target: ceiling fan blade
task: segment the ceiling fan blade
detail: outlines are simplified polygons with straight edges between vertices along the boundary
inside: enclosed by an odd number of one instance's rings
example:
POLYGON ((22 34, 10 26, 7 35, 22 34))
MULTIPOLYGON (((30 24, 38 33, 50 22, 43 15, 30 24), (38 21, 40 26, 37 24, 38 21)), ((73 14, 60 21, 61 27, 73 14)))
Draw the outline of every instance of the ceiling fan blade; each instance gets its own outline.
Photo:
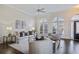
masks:
POLYGON ((47 12, 43 9, 37 9, 37 12, 47 12))

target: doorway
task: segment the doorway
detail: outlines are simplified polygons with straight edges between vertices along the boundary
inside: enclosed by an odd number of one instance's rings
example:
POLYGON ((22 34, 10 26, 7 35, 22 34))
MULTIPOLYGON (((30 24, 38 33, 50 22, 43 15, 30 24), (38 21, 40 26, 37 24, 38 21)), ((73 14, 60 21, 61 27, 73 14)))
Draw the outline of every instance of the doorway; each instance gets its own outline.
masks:
POLYGON ((74 40, 79 40, 79 21, 74 21, 74 40))

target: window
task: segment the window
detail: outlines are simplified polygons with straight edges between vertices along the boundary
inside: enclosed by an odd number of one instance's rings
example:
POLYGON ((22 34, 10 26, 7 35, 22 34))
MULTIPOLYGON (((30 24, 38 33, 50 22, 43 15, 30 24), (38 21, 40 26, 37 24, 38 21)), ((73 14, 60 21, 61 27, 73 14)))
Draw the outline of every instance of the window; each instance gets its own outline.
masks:
POLYGON ((40 29, 40 33, 44 35, 45 36, 47 36, 48 32, 48 22, 46 20, 42 19, 44 21, 41 22, 40 29))
POLYGON ((21 20, 16 20, 15 27, 17 29, 24 29, 25 27, 25 21, 21 20))
POLYGON ((64 18, 60 16, 58 16, 54 18, 52 22, 52 33, 54 34, 58 34, 62 37, 64 37, 64 18))

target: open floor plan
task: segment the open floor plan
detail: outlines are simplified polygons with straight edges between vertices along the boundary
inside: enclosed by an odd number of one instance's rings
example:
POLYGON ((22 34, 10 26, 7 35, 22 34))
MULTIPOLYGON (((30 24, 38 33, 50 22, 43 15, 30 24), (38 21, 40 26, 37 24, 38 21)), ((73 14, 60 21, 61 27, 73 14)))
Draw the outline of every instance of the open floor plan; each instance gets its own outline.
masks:
POLYGON ((77 4, 0 4, 0 54, 79 54, 79 5, 77 4))

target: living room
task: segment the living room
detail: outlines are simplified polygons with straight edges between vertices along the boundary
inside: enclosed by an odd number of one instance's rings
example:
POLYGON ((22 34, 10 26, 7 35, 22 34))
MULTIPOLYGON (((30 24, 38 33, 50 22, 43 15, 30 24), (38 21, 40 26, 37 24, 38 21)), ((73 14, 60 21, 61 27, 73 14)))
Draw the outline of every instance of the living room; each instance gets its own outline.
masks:
POLYGON ((17 54, 15 53, 20 54, 72 54, 76 53, 77 54, 79 53, 78 50, 79 45, 78 40, 79 39, 78 34, 79 36, 78 31, 79 33, 78 29, 79 12, 79 5, 75 4, 17 4, 19 5, 15 4, 1 4, 0 7, 0 20, 1 18, 0 23, 0 47, 1 45, 0 51, 4 51, 0 53, 5 54, 17 54), (77 28, 75 28, 76 26, 77 28), (13 53, 12 51, 13 49, 13 53), (75 52, 72 52, 73 51, 75 52))

